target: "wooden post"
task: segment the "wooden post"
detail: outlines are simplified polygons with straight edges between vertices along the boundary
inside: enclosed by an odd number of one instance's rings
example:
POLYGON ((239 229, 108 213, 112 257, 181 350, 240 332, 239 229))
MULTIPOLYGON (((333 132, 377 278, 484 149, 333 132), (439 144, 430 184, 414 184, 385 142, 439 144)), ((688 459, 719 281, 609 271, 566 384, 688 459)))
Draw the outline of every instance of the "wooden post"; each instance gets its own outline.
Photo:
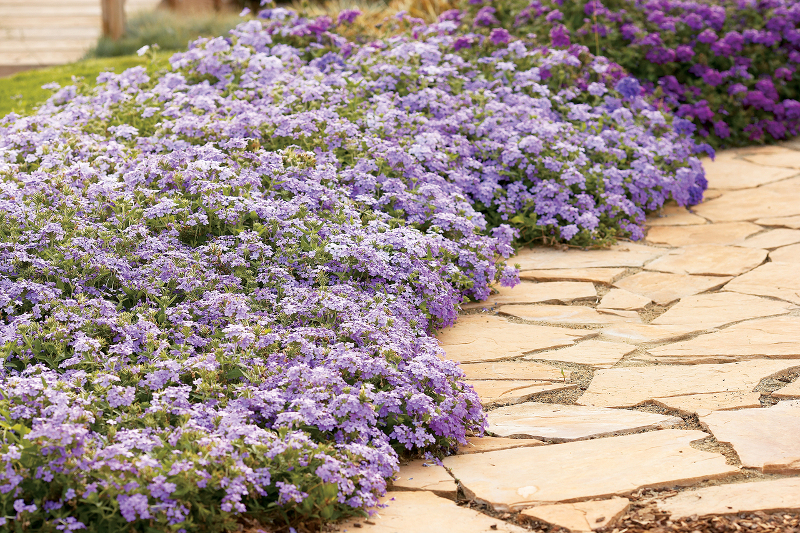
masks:
POLYGON ((101 0, 102 10, 102 16, 103 32, 104 36, 109 37, 114 40, 118 40, 123 36, 125 29, 125 19, 124 0, 101 0))

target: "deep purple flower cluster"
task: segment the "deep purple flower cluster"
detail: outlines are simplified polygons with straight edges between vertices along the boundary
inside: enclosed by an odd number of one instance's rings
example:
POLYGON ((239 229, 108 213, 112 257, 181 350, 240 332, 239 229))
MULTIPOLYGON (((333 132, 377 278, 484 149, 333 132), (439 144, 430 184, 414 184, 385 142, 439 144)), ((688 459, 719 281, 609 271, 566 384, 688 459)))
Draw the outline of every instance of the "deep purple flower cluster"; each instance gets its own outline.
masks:
POLYGON ((644 213, 672 197, 685 204, 702 195, 703 175, 685 121, 671 118, 643 100, 615 67, 577 47, 569 51, 540 50, 503 32, 458 34, 453 16, 432 27, 413 23, 413 34, 359 46, 334 33, 331 19, 306 20, 278 7, 240 25, 228 38, 204 39, 171 59, 172 70, 151 79, 142 68, 100 75, 98 88, 64 87, 33 117, 8 116, 0 122, 0 270, 0 334, 4 360, 0 380, 0 521, 49 530, 228 530, 244 514, 266 522, 280 518, 334 519, 375 504, 397 466, 398 450, 449 450, 484 427, 479 400, 429 334, 453 321, 464 298, 485 299, 493 282, 516 283, 516 271, 503 265, 517 232, 503 220, 554 239, 595 241, 624 232, 638 238, 644 213))
MULTIPOLYGON (((800 133, 800 75, 797 70, 800 59, 800 3, 795 0, 585 0, 570 2, 559 0, 503 0, 505 17, 495 23, 523 35, 533 32, 542 36, 549 35, 553 47, 568 47, 572 43, 580 43, 620 64, 671 107, 674 113, 695 123, 699 135, 715 146, 738 145, 775 140, 800 133)), ((482 4, 483 11, 495 8, 482 4)), ((473 15, 477 22, 480 13, 473 15)))

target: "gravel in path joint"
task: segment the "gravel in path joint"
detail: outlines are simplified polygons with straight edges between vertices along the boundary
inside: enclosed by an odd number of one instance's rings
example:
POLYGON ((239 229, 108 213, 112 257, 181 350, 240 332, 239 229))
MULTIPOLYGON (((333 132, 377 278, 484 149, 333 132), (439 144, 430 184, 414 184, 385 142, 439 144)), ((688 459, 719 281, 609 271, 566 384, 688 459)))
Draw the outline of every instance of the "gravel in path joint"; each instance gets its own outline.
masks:
POLYGON ((782 373, 764 378, 754 389, 755 392, 760 392, 764 395, 768 395, 777 390, 782 388, 800 378, 800 368, 795 367, 787 370, 782 373))

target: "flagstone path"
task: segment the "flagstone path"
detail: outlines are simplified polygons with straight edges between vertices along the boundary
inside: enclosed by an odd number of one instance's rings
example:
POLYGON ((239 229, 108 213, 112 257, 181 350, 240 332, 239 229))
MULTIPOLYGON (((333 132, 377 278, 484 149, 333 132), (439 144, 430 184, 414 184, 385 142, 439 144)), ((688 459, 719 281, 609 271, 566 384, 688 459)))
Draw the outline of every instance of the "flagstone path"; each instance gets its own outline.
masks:
POLYGON ((649 219, 645 242, 623 242, 606 250, 536 248, 522 251, 511 262, 520 263, 523 283, 512 289, 502 288, 485 302, 467 305, 457 324, 438 335, 448 357, 461 363, 468 381, 479 393, 488 415, 488 433, 439 463, 419 460, 404 464, 376 516, 342 523, 339 530, 379 533, 478 533, 496 531, 621 531, 615 524, 637 524, 643 532, 658 519, 666 531, 686 517, 781 511, 796 517, 800 507, 800 143, 720 152, 715 162, 704 161, 710 186, 706 201, 690 211, 673 205, 649 219))

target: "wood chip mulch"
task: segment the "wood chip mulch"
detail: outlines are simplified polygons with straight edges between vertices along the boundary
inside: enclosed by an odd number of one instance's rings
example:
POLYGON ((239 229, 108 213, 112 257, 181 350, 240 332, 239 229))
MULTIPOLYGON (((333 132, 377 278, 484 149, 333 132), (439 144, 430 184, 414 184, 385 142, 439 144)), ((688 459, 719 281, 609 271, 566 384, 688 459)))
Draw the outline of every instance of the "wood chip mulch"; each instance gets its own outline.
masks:
POLYGON ((800 533, 800 514, 794 513, 777 512, 773 513, 756 512, 722 516, 694 517, 670 521, 668 515, 651 515, 625 516, 610 527, 600 530, 604 533, 726 533, 742 532, 755 533, 800 533))

